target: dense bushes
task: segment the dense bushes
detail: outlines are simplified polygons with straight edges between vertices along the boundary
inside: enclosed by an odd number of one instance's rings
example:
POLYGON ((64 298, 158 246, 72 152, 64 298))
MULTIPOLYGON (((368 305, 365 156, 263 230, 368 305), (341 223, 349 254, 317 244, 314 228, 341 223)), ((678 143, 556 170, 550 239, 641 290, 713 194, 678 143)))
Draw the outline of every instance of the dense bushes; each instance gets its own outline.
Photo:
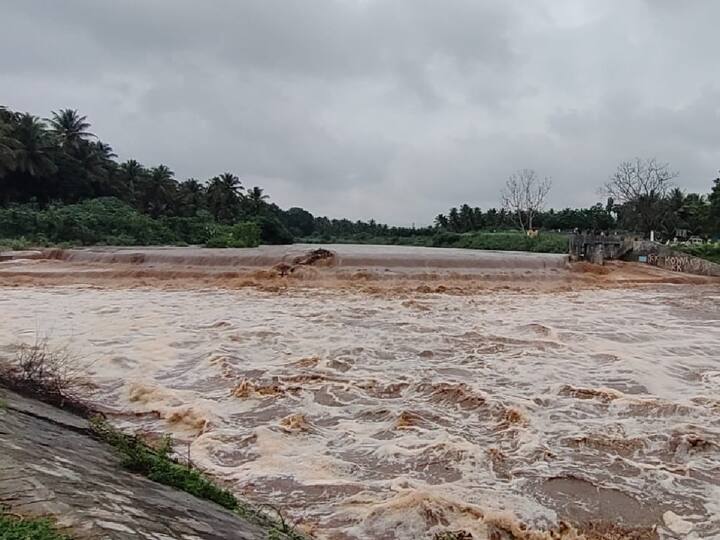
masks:
POLYGON ((235 248, 254 247, 260 244, 260 235, 261 237, 260 227, 255 223, 240 223, 230 226, 217 226, 214 230, 213 235, 206 241, 206 246, 212 248, 235 248))
POLYGON ((284 225, 274 216, 261 216, 253 220, 258 226, 260 230, 260 237, 263 244, 292 244, 294 239, 292 235, 284 225))
MULTIPOLYGON (((0 246, 20 249, 36 245, 162 245, 175 244, 206 245, 210 247, 253 247, 261 244, 288 244, 293 242, 293 236, 281 221, 272 215, 255 217, 252 221, 226 225, 215 222, 210 214, 202 211, 193 217, 162 217, 154 219, 137 211, 116 198, 98 198, 71 205, 54 205, 41 210, 32 205, 15 205, 0 209, 0 246)), ((381 236, 362 233, 336 238, 331 237, 311 238, 310 242, 327 242, 404 245, 565 253, 567 249, 567 237, 561 234, 541 233, 538 237, 532 238, 518 232, 487 232, 455 233, 438 229, 434 234, 400 235, 381 236)))
POLYGON ((680 250, 694 256, 702 258, 720 264, 720 243, 713 243, 711 244, 706 244, 683 246, 675 246, 680 250))
POLYGON ((568 240, 567 235, 547 233, 532 237, 519 233, 474 233, 466 235, 462 235, 451 245, 454 247, 476 249, 511 251, 524 251, 550 253, 566 253, 568 249, 568 240))
POLYGON ((31 205, 17 205, 0 209, 0 238, 12 239, 0 243, 18 247, 67 243, 81 245, 150 245, 173 244, 204 244, 212 241, 216 247, 256 247, 260 241, 260 229, 255 223, 240 223, 230 226, 216 224, 209 213, 200 213, 194 217, 166 217, 155 219, 138 212, 118 199, 112 198, 89 199, 78 204, 49 206, 45 209, 39 209, 31 205))
POLYGON ((550 253, 568 253, 568 239, 567 235, 555 233, 542 233, 535 237, 530 237, 519 232, 489 232, 455 233, 441 230, 430 236, 425 235, 407 236, 374 236, 362 234, 354 235, 348 238, 337 238, 327 237, 304 239, 310 243, 346 243, 446 247, 508 251, 524 251, 550 253))

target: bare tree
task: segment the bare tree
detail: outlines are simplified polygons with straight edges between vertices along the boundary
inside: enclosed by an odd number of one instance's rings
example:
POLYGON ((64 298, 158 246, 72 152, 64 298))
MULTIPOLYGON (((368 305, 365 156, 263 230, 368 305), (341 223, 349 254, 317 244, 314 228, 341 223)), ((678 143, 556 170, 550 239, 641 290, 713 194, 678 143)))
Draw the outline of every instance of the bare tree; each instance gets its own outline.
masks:
POLYGON ((535 215, 543 210, 546 198, 551 188, 552 183, 549 178, 540 179, 533 169, 522 169, 511 175, 501 193, 503 208, 515 214, 521 227, 524 232, 532 229, 535 215))
POLYGON ((624 214, 624 221, 646 232, 660 228, 665 210, 664 202, 669 192, 674 186, 673 180, 678 176, 677 172, 672 171, 667 163, 660 163, 655 159, 644 159, 636 158, 630 161, 625 161, 619 164, 616 171, 605 185, 602 191, 613 199, 615 203, 619 203, 624 214))

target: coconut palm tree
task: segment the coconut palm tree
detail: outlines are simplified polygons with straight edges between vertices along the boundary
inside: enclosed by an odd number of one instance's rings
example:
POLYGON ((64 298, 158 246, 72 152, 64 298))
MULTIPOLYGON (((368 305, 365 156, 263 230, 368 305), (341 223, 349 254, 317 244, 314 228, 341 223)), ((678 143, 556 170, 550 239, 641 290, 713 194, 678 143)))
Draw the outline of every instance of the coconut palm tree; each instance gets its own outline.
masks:
POLYGON ((3 114, 5 108, 0 108, 0 177, 4 176, 15 169, 16 165, 16 158, 15 153, 21 144, 12 136, 12 125, 5 119, 10 117, 3 114))
POLYGON ((209 210, 218 222, 229 224, 234 222, 238 217, 240 206, 240 193, 243 189, 239 178, 231 173, 226 172, 210 181, 207 191, 207 204, 209 210))
POLYGON ((87 116, 81 116, 76 109, 60 109, 58 112, 52 111, 52 118, 48 120, 52 131, 61 146, 66 150, 78 149, 82 142, 96 136, 88 131, 91 125, 87 120, 87 116))
POLYGON ((238 177, 229 172, 225 172, 218 177, 223 186, 227 193, 234 193, 238 196, 243 189, 244 189, 238 177))
POLYGON ((122 163, 118 168, 118 180, 120 184, 121 192, 125 193, 125 199, 135 206, 139 209, 138 195, 144 179, 147 174, 147 170, 137 160, 131 159, 122 163))
POLYGON ((113 162, 118 156, 114 152, 110 145, 101 141, 96 141, 98 142, 90 143, 94 151, 101 160, 105 162, 113 162))
POLYGON ((434 224, 436 228, 445 229, 449 228, 448 227, 448 219, 445 215, 441 213, 436 216, 434 220, 434 224))
POLYGON ((15 152, 15 169, 32 177, 45 177, 54 174, 57 170, 52 154, 55 149, 42 120, 26 113, 19 116, 13 135, 19 144, 15 152))
POLYGON ((156 218, 171 211, 174 203, 177 189, 177 184, 175 180, 173 171, 164 165, 160 165, 149 170, 149 174, 143 178, 139 195, 139 202, 142 210, 148 213, 151 217, 156 218))
POLYGON ((180 214, 186 217, 190 217, 195 215, 205 207, 206 197, 206 190, 204 186, 193 177, 179 184, 178 194, 180 214))
POLYGON ((246 193, 243 198, 250 213, 254 216, 260 215, 266 204, 266 200, 270 197, 264 193, 262 188, 255 186, 246 193))

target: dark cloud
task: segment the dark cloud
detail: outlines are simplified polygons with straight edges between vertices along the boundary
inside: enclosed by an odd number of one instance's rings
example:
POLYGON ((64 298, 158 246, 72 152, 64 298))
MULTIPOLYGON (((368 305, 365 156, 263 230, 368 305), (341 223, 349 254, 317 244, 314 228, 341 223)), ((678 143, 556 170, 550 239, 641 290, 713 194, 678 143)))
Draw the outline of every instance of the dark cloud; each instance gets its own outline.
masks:
POLYGON ((706 191, 713 173, 720 165, 719 120, 720 75, 715 40, 720 4, 711 0, 683 3, 649 0, 548 0, 530 3, 522 1, 436 0, 260 0, 199 2, 187 0, 65 0, 61 2, 10 0, 3 2, 0 65, 0 103, 42 114, 69 105, 91 117, 96 132, 114 145, 121 158, 133 156, 149 164, 167 162, 180 177, 206 178, 229 168, 250 184, 262 184, 281 205, 303 205, 315 213, 377 219, 397 223, 426 223, 449 206, 465 201, 484 207, 498 205, 498 193, 509 172, 529 166, 554 179, 553 206, 593 204, 598 199, 597 190, 619 161, 639 154, 671 162, 686 189, 706 191))

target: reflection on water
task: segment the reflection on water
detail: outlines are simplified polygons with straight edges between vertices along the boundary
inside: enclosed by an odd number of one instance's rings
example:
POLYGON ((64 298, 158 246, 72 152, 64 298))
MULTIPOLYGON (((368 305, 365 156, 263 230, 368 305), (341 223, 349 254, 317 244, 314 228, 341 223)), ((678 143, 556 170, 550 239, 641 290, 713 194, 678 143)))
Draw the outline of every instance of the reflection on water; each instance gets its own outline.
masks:
POLYGON ((706 539, 720 532, 720 291, 712 287, 666 286, 661 288, 544 294, 497 292, 468 296, 428 294, 381 297, 321 289, 287 291, 280 294, 252 290, 217 291, 102 290, 76 287, 2 289, 0 344, 33 340, 37 331, 78 353, 90 377, 102 386, 96 400, 116 413, 115 421, 130 430, 169 431, 190 442, 192 461, 232 483, 238 493, 258 502, 274 502, 319 538, 429 538, 439 530, 465 530, 485 539, 485 523, 512 515, 534 527, 548 527, 565 518, 577 522, 599 519, 639 526, 660 525, 663 535, 675 528, 706 539))

